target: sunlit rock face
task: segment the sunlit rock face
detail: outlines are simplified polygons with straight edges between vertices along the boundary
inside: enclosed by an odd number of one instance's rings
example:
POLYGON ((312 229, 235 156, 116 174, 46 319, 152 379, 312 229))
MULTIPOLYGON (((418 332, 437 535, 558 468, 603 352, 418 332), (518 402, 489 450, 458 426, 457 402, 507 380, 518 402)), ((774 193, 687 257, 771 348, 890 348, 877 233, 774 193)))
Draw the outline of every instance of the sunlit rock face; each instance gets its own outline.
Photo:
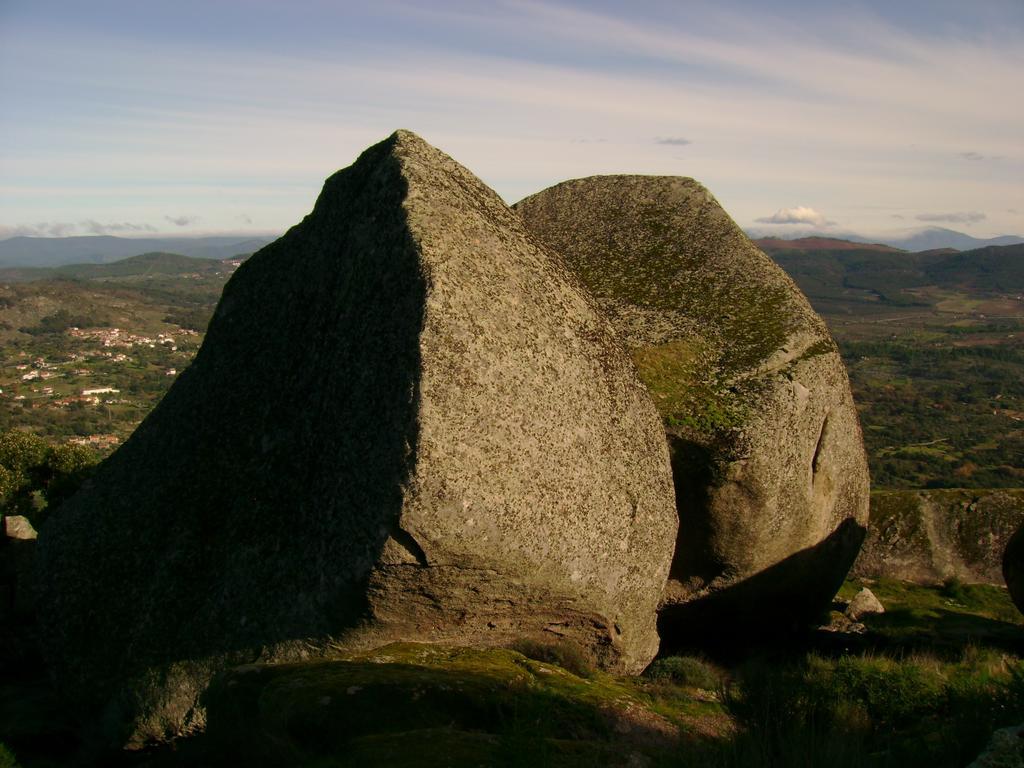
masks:
POLYGON ((500 645, 519 637, 574 641, 608 669, 639 672, 657 652, 656 609, 669 572, 677 525, 668 452, 655 406, 607 322, 564 267, 533 240, 515 214, 470 172, 408 131, 401 131, 365 151, 354 165, 329 177, 311 215, 241 266, 225 289, 201 351, 151 415, 48 526, 39 543, 41 632, 60 685, 84 711, 100 715, 112 741, 139 745, 203 726, 202 693, 215 672, 238 663, 301 658, 399 640, 438 641, 466 645, 500 645))
POLYGON ((868 535, 851 572, 854 577, 874 579, 886 578, 923 583, 942 583, 952 579, 968 583, 1003 584, 1004 553, 1013 534, 1024 522, 1024 489, 929 489, 918 490, 874 491, 871 495, 871 509, 868 535))
POLYGON ((666 647, 735 622, 755 624, 762 631, 809 619, 830 601, 857 554, 868 517, 869 480, 860 427, 843 363, 825 326, 793 282, 745 236, 707 190, 690 178, 645 176, 600 176, 564 182, 523 200, 514 207, 533 234, 558 254, 594 296, 630 351, 661 414, 672 455, 680 528, 659 625, 666 647))

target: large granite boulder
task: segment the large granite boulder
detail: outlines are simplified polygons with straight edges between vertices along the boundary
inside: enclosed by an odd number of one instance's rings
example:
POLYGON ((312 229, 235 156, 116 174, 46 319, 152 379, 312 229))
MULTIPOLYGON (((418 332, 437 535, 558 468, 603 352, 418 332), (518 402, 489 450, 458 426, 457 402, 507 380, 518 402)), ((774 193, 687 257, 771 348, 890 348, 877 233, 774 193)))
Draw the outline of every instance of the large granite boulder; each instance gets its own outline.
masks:
POLYGON ((860 427, 843 364, 829 332, 794 283, 746 237, 706 189, 691 179, 675 177, 603 176, 563 182, 515 205, 530 231, 557 253, 592 292, 628 347, 661 413, 671 449, 680 524, 675 555, 660 621, 662 637, 669 645, 709 628, 724 628, 733 638, 736 618, 763 629, 806 619, 827 606, 857 554, 867 520, 869 480, 860 427))
POLYGON ((56 677, 81 706, 103 712, 110 736, 136 744, 201 727, 204 713, 200 696, 215 671, 243 662, 298 659, 404 639, 490 646, 525 637, 576 642, 609 669, 639 671, 657 651, 656 609, 668 573, 677 526, 668 453, 656 409, 608 324, 562 266, 533 241, 514 212, 471 173, 409 132, 401 130, 328 179, 311 215, 242 265, 226 287, 198 356, 137 431, 48 525, 39 543, 40 615, 56 677))

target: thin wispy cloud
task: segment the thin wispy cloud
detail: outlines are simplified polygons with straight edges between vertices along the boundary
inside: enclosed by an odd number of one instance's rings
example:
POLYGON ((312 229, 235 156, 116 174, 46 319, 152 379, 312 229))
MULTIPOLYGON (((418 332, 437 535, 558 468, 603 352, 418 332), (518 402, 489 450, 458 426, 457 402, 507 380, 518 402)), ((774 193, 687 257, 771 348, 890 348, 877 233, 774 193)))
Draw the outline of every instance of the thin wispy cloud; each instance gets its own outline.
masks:
POLYGON ((198 216, 171 216, 165 215, 164 219, 168 222, 178 227, 184 227, 192 225, 196 223, 200 220, 198 216))
POLYGON ((33 225, 22 224, 11 226, 0 226, 0 239, 19 236, 38 237, 64 237, 83 234, 92 235, 119 235, 157 232, 155 227, 146 223, 118 222, 103 223, 93 219, 87 219, 79 222, 43 222, 33 225))
POLYGON ((34 225, 21 224, 10 226, 0 225, 0 238, 19 237, 63 237, 74 233, 78 227, 73 223, 65 222, 42 222, 34 225))
POLYGON ((981 212, 952 212, 950 213, 922 213, 915 216, 918 221, 932 223, 968 224, 969 225, 978 223, 987 220, 986 214, 981 212))
POLYGON ((142 223, 120 222, 102 223, 91 218, 80 223, 79 227, 87 233, 97 235, 113 235, 129 233, 150 232, 155 232, 156 228, 151 225, 142 223))
POLYGON ((759 223, 781 225, 809 225, 821 227, 831 226, 836 223, 828 220, 825 215, 813 208, 804 206, 798 206, 790 208, 783 208, 778 210, 770 216, 758 218, 754 221, 759 223))

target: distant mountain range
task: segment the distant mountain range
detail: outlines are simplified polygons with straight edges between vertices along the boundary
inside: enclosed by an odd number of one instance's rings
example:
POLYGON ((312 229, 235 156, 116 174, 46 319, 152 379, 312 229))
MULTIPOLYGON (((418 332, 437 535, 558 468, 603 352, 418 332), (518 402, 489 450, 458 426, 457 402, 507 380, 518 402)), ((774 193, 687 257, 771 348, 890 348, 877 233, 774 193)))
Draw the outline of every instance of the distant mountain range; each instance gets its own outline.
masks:
POLYGON ((207 259, 222 259, 249 255, 276 238, 271 237, 223 236, 191 238, 126 238, 110 236, 75 236, 59 238, 29 237, 15 237, 0 241, 0 267, 54 267, 72 264, 103 264, 146 253, 166 252, 207 259))
POLYGON ((779 251, 873 251, 897 253, 905 252, 892 246, 878 243, 870 243, 826 237, 809 236, 792 239, 773 237, 760 238, 752 241, 768 254, 779 251))
POLYGON ((166 276, 179 276, 191 274, 214 275, 233 272, 233 267, 224 260, 184 256, 179 254, 155 252, 137 255, 125 259, 103 263, 81 263, 64 265, 57 267, 10 267, 0 266, 0 281, 7 283, 19 283, 50 279, 105 280, 124 278, 166 276))
MULTIPOLYGON (((56 238, 18 236, 0 241, 0 267, 57 267, 74 264, 105 264, 146 253, 161 252, 214 260, 250 255, 277 238, 271 236, 219 236, 203 237, 129 238, 110 236, 79 236, 56 238)), ((770 236, 762 230, 749 230, 750 237, 765 236, 757 241, 766 251, 781 250, 838 250, 843 249, 900 250, 913 252, 952 249, 959 251, 973 250, 988 246, 1024 244, 1024 236, 1006 236, 984 239, 940 227, 931 227, 913 233, 887 237, 868 238, 852 233, 835 233, 815 232, 770 236), (803 243, 799 246, 784 246, 785 243, 803 243)))
MULTIPOLYGON (((773 236, 764 230, 748 230, 747 235, 767 241, 787 240, 826 240, 832 242, 849 242, 885 246, 901 250, 914 252, 944 249, 954 249, 959 251, 972 250, 988 246, 1002 246, 1024 244, 1024 237, 1008 235, 991 238, 978 238, 956 231, 939 227, 930 227, 912 232, 879 236, 871 238, 864 237, 854 233, 819 232, 815 231, 773 236)), ((826 248, 834 248, 834 246, 822 246, 826 248)))
POLYGON ((774 237, 754 241, 792 277, 820 311, 828 308, 822 301, 850 301, 860 292, 870 292, 885 302, 896 305, 916 304, 923 300, 912 290, 930 286, 974 294, 1024 294, 1024 244, 985 247, 962 252, 951 248, 942 248, 913 252, 902 251, 890 247, 824 238, 804 238, 788 241, 774 237))

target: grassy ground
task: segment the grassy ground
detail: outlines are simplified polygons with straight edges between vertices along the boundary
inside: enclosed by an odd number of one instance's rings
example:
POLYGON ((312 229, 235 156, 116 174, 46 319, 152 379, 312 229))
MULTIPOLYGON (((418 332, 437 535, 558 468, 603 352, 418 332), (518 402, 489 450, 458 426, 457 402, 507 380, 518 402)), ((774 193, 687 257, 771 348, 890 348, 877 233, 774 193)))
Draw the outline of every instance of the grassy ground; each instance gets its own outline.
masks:
MULTIPOLYGON (((887 609, 885 614, 865 618, 865 633, 817 632, 717 662, 713 648, 658 660, 639 678, 622 678, 591 670, 577 653, 559 646, 523 646, 516 650, 475 650, 404 644, 325 661, 251 669, 226 675, 208 691, 209 722, 207 735, 148 753, 103 755, 97 764, 165 766, 247 765, 342 766, 616 766, 758 768, 825 766, 961 768, 977 755, 995 729, 1024 721, 1024 627, 1004 588, 954 583, 934 587, 882 580, 869 585, 887 609)), ((50 738, 72 739, 62 721, 47 724, 46 693, 37 686, 35 723, 21 723, 21 734, 10 732, 11 719, 0 717, 0 737, 9 751, 0 750, 0 765, 57 765, 38 748, 50 738), (49 725, 56 735, 39 737, 49 725)), ((863 584, 848 581, 839 596, 849 599, 863 584)))

